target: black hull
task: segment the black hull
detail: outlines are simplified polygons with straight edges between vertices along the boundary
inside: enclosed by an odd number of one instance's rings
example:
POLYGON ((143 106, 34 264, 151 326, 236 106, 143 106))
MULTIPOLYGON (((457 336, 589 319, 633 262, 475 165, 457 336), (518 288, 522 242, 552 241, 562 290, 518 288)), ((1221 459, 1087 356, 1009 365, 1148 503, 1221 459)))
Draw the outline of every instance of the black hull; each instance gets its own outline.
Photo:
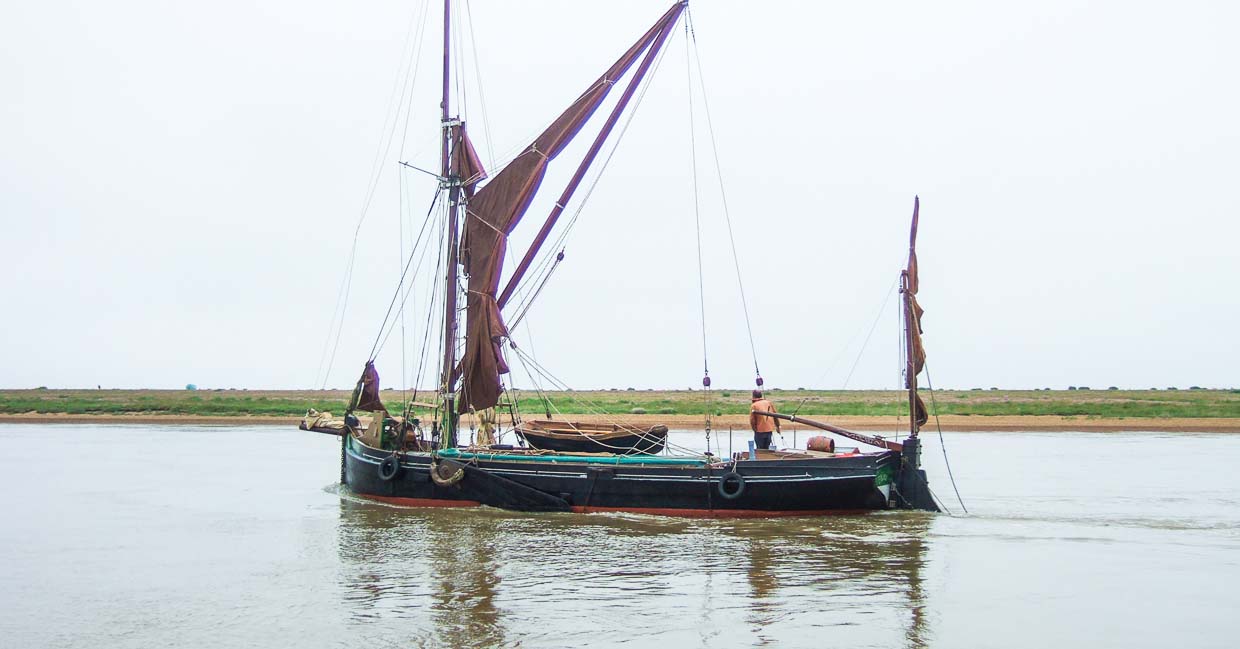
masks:
POLYGON ((648 432, 611 438, 603 442, 596 442, 584 434, 575 439, 565 439, 541 435, 536 431, 517 430, 517 434, 522 437, 531 448, 572 453, 606 453, 610 452, 628 454, 632 453, 643 454, 658 454, 664 450, 667 432, 648 432))
MULTIPOLYGON (((747 517, 832 514, 887 509, 889 484, 900 466, 900 455, 892 451, 848 457, 774 461, 744 461, 711 467, 650 464, 593 464, 569 461, 564 458, 531 460, 484 459, 469 460, 462 480, 451 485, 437 484, 431 473, 431 455, 406 453, 395 476, 384 480, 379 467, 392 453, 373 449, 345 437, 344 480, 353 493, 392 503, 413 506, 475 506, 483 504, 524 511, 622 511, 669 515, 715 517, 747 517), (741 475, 744 485, 738 489, 735 478, 730 477, 721 490, 720 480, 731 471, 741 475), (525 500, 515 491, 538 496, 525 500)), ((440 460, 451 467, 458 466, 449 460, 440 460)), ((437 477, 443 481, 444 470, 437 477)))

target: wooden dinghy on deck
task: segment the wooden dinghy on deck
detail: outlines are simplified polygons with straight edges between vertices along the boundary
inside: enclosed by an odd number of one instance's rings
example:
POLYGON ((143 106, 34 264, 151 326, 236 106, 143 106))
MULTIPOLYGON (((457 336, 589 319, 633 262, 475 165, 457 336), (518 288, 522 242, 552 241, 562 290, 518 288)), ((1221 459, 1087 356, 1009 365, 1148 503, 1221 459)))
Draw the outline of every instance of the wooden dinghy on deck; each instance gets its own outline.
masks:
POLYGON ((530 447, 541 450, 580 453, 657 454, 664 450, 668 432, 667 426, 661 425, 646 427, 628 424, 598 424, 545 420, 535 420, 522 423, 515 431, 530 447))

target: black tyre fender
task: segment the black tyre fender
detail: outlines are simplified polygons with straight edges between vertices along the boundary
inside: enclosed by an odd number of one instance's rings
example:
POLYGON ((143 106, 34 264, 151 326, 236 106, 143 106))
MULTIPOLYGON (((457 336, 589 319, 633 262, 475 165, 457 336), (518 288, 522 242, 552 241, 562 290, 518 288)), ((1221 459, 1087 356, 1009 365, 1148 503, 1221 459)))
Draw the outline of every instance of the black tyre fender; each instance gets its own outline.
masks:
POLYGON ((746 484, 744 477, 735 471, 731 471, 722 475, 719 479, 717 489, 720 495, 724 498, 730 500, 738 498, 745 492, 746 484), (735 485, 735 487, 728 487, 729 484, 735 485))
POLYGON ((396 453, 385 458, 378 466, 378 474, 381 480, 390 481, 397 477, 400 472, 400 463, 396 453))

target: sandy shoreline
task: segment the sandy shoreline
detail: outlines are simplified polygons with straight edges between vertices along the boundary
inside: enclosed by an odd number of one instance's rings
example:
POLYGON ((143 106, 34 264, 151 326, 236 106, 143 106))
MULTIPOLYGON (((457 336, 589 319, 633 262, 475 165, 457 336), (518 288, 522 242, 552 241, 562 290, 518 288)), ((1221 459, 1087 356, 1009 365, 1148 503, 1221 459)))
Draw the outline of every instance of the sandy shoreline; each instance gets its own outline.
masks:
MULTIPOLYGON (((1240 433, 1240 418, 1101 418, 1097 417, 945 415, 940 418, 943 430, 973 432, 1053 432, 1066 431, 1089 432, 1195 432, 1240 433)), ((255 425, 296 426, 300 421, 299 417, 165 415, 145 414, 123 415, 99 415, 28 413, 24 414, 0 414, 0 423, 160 424, 179 425, 255 425)), ((662 423, 674 429, 703 429, 702 416, 678 415, 648 415, 618 415, 611 417, 592 415, 567 415, 568 419, 585 422, 620 421, 651 424, 662 423)), ((869 431, 891 431, 894 435, 906 429, 907 420, 898 421, 891 417, 819 416, 817 418, 845 428, 869 431)), ((730 426, 737 430, 747 429, 747 417, 743 415, 714 416, 712 423, 714 430, 725 431, 730 426)), ((809 430, 805 425, 785 424, 785 430, 809 430)), ((934 430, 933 419, 925 430, 934 430)))

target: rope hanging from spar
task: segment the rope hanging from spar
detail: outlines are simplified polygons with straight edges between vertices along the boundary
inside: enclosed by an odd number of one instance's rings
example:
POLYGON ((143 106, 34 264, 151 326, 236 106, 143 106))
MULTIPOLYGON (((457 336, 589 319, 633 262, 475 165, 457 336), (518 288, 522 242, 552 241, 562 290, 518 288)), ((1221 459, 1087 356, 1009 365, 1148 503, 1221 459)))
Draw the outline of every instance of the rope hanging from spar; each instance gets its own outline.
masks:
MULTIPOLYGON (((686 58, 687 86, 690 90, 686 93, 688 110, 690 151, 693 186, 693 196, 699 288, 699 300, 703 366, 703 411, 707 453, 710 454, 711 420, 711 382, 709 371, 704 290, 704 281, 700 203, 700 195, 697 170, 695 127, 693 104, 693 93, 692 58, 690 50, 686 46, 686 58)), ((687 19, 685 23, 686 43, 690 40, 690 25, 687 19)))
POLYGON ((699 83, 702 93, 703 110, 706 120, 719 188, 722 206, 730 244, 751 352, 756 377, 754 382, 760 389, 764 383, 759 366, 754 335, 746 297, 726 194, 716 137, 713 127, 700 56, 697 49, 696 36, 693 26, 691 9, 686 8, 686 27, 689 37, 689 43, 692 47, 692 57, 696 62, 699 83))

